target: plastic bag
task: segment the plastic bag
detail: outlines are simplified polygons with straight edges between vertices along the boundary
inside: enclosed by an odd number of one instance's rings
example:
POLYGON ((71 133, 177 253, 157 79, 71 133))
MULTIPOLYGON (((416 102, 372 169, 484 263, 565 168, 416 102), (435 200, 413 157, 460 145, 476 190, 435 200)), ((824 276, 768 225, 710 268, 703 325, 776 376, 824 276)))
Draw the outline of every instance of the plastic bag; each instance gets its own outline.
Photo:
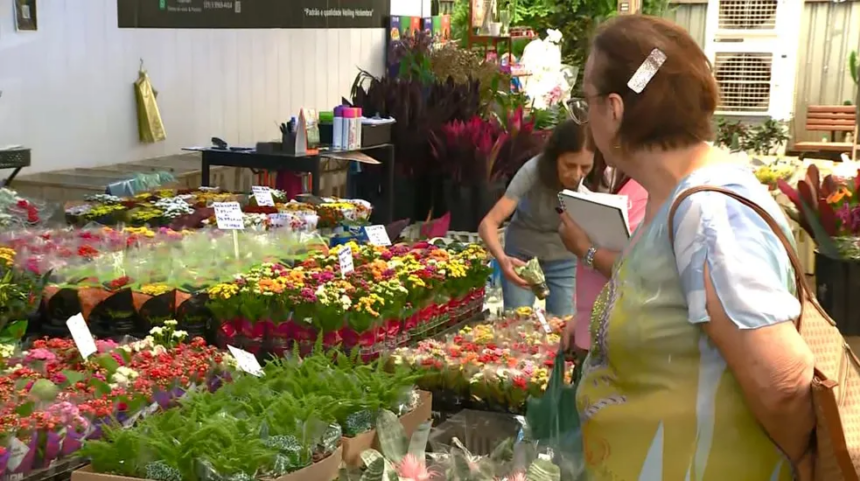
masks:
POLYGON ((562 470, 562 479, 578 480, 583 478, 584 459, 580 421, 576 406, 576 393, 577 379, 571 384, 566 384, 565 379, 564 351, 559 351, 556 355, 553 368, 544 397, 530 399, 527 403, 526 423, 527 427, 527 437, 536 444, 538 452, 544 451, 543 456, 549 456, 562 470))

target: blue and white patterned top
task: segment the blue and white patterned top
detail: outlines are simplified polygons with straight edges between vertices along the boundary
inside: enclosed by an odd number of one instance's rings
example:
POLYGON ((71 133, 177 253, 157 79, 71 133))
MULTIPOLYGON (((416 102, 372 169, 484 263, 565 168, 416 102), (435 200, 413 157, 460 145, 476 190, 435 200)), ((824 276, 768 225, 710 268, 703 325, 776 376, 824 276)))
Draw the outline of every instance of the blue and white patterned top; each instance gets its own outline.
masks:
POLYGON ((791 467, 748 409, 738 385, 721 354, 698 324, 708 321, 704 285, 704 264, 708 265, 712 283, 730 319, 744 330, 796 319, 801 307, 794 295, 794 279, 786 251, 764 221, 753 210, 718 192, 699 192, 683 201, 675 216, 675 246, 669 244, 668 211, 675 198, 686 189, 704 184, 728 188, 760 205, 776 219, 790 239, 792 234, 780 207, 750 172, 738 166, 714 165, 700 169, 682 181, 651 223, 642 226, 619 261, 612 278, 595 304, 591 325, 592 349, 586 362, 577 394, 589 480, 658 481, 791 480, 791 467))

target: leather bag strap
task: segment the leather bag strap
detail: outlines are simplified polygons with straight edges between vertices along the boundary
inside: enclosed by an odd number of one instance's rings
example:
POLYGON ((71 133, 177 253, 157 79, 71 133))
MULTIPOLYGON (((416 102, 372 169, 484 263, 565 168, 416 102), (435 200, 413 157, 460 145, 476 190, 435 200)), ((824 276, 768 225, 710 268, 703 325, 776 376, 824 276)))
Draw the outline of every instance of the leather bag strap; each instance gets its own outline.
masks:
MULTIPOLYGON (((707 185, 701 185, 684 190, 674 201, 669 211, 669 238, 674 250, 674 217, 682 201, 694 194, 701 192, 716 192, 727 196, 750 208, 760 216, 774 233, 786 251, 794 272, 796 287, 796 295, 802 306, 806 299, 812 299, 811 290, 805 278, 802 265, 790 241, 775 219, 766 211, 762 207, 743 196, 726 188, 707 185)), ((797 318, 795 325, 800 331, 802 315, 797 318)))

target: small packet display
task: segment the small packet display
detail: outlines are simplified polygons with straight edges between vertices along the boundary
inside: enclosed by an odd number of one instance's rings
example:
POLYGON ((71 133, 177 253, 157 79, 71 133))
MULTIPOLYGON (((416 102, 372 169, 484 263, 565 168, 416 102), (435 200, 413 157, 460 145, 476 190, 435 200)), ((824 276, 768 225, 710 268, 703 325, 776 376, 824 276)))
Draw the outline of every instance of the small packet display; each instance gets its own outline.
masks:
POLYGON ((532 291, 538 299, 542 300, 549 296, 550 292, 543 271, 537 258, 531 258, 524 266, 516 267, 515 272, 527 282, 528 282, 532 291))

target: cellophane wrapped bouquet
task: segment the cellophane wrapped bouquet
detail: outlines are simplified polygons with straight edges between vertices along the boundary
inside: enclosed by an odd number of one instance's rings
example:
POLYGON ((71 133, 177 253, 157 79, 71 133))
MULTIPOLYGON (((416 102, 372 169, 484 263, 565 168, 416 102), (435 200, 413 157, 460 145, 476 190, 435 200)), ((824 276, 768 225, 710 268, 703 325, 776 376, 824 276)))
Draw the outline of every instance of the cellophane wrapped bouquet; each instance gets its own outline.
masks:
POLYGON ((545 325, 531 309, 525 308, 507 313, 500 318, 460 329, 457 333, 438 339, 423 340, 414 346, 399 348, 389 359, 395 365, 406 365, 421 376, 417 382, 420 387, 434 393, 434 398, 459 407, 473 407, 496 411, 521 412, 529 396, 540 396, 547 386, 550 370, 556 361, 556 352, 566 320, 559 318, 545 319, 550 332, 546 332, 545 325))

